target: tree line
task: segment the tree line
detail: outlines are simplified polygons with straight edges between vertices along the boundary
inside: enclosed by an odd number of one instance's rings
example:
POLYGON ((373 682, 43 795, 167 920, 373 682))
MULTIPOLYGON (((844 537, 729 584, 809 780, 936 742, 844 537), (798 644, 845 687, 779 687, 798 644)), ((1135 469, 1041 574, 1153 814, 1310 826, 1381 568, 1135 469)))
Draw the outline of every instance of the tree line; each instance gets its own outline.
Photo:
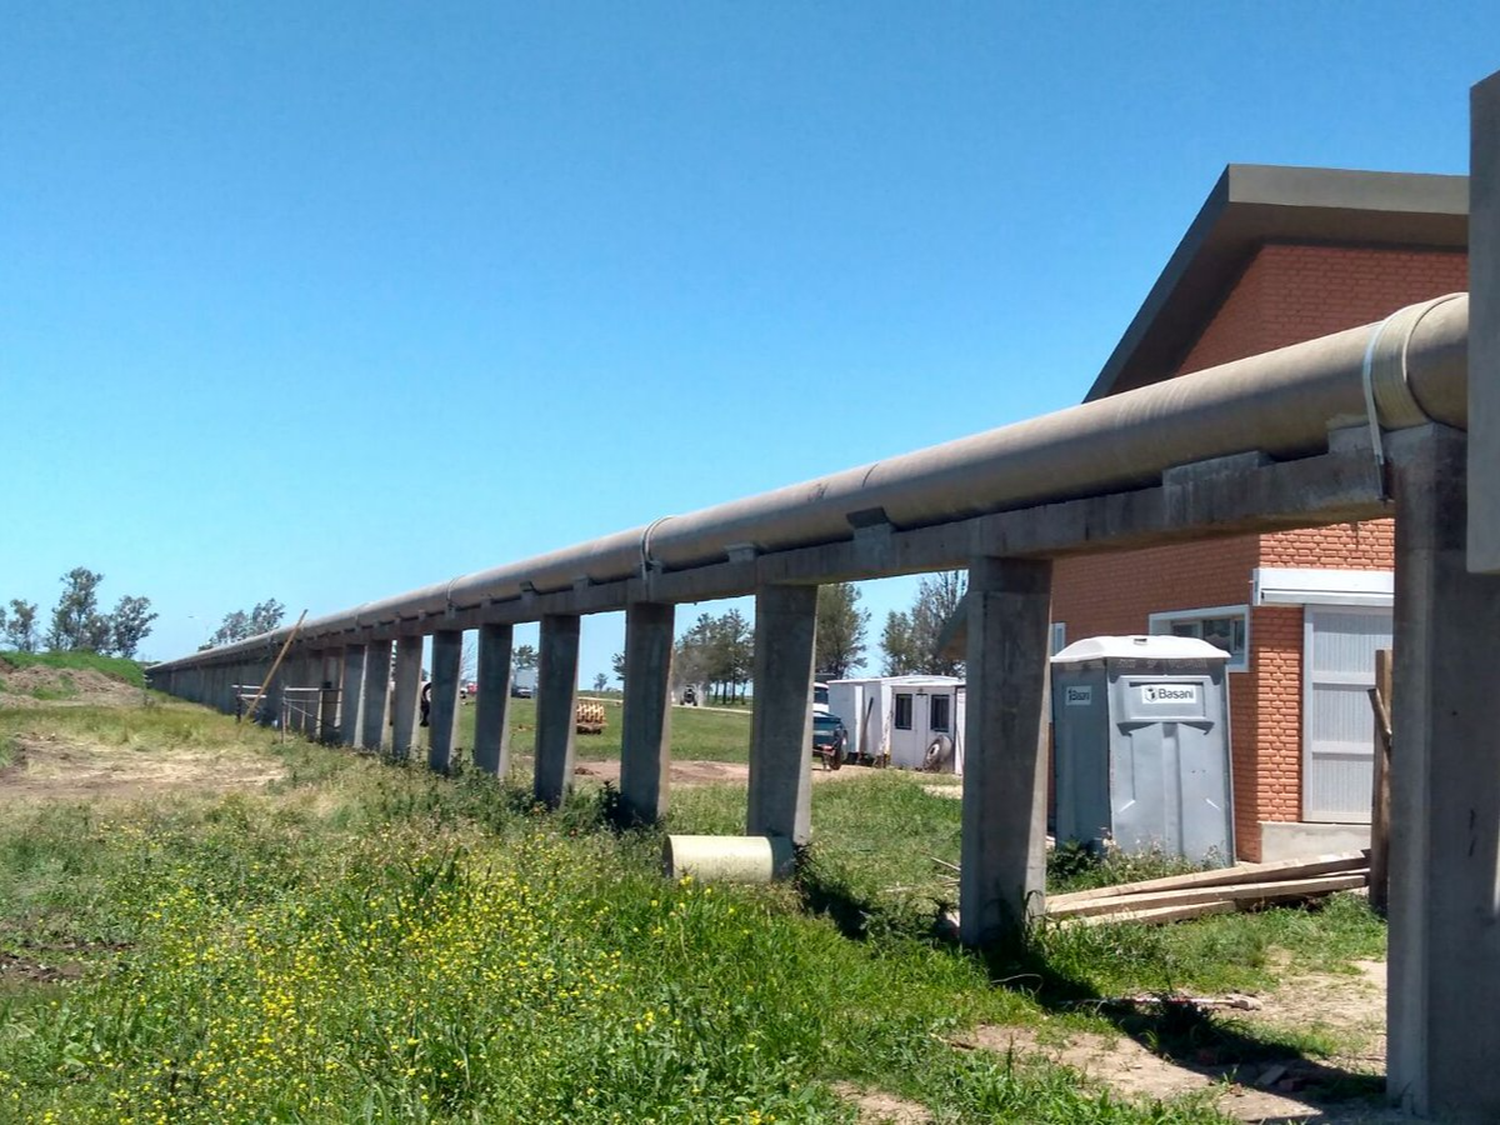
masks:
POLYGON ((38 606, 20 599, 11 599, 7 608, 0 608, 0 633, 9 647, 19 652, 32 653, 42 647, 51 652, 85 651, 133 659, 158 616, 151 608, 150 599, 139 596, 122 596, 111 613, 100 613, 97 589, 105 576, 84 567, 77 567, 61 577, 64 590, 52 612, 50 625, 45 635, 40 634, 37 620, 38 606))
MULTIPOLYGON (((889 612, 880 642, 884 675, 923 674, 962 675, 963 662, 946 658, 939 650, 943 627, 959 608, 966 590, 966 575, 961 570, 923 577, 910 610, 889 612)), ((737 608, 720 615, 702 614, 674 644, 672 679, 676 691, 690 684, 706 686, 711 699, 718 702, 742 700, 752 675, 754 659, 754 629, 737 608)), ((869 611, 860 607, 861 593, 853 582, 822 585, 818 592, 815 667, 819 680, 844 679, 863 664, 868 644, 869 611)), ((625 676, 625 653, 616 652, 612 661, 615 678, 623 683, 625 676)), ((602 675, 596 679, 596 689, 602 690, 602 675)))

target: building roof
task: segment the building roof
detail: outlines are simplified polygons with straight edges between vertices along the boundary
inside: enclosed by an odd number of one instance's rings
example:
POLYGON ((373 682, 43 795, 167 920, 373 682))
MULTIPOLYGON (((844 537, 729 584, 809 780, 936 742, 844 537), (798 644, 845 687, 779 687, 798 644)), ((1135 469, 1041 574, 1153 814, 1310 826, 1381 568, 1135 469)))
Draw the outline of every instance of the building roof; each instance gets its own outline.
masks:
POLYGON ((1410 246, 1458 250, 1467 248, 1468 186, 1467 176, 1393 173, 1278 166, 1231 164, 1226 168, 1086 396, 1087 401, 1158 381, 1174 373, 1255 249, 1267 242, 1328 243, 1367 246, 1410 246))
POLYGON ((1101 660, 1125 659, 1159 661, 1187 660, 1202 661, 1228 661, 1229 653, 1201 639, 1171 635, 1129 635, 1125 636, 1098 636, 1081 640, 1069 645, 1052 657, 1052 664, 1070 664, 1101 660))

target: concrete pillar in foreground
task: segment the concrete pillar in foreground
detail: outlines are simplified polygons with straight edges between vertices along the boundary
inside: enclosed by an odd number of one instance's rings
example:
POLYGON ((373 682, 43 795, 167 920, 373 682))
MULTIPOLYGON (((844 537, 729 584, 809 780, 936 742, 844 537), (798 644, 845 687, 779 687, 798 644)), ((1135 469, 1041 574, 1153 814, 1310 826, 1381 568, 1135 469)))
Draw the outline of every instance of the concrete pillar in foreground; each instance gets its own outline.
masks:
POLYGON ((1468 566, 1477 573, 1500 573, 1500 73, 1495 73, 1471 89, 1471 161, 1469 183, 1469 218, 1468 457, 1468 475, 1474 486, 1468 501, 1468 566))
POLYGON ((391 666, 391 644, 389 640, 371 642, 366 649, 362 692, 363 714, 359 745, 367 750, 378 751, 385 736, 391 666))
POLYGON ((309 650, 304 655, 301 668, 299 686, 308 690, 298 693, 296 704, 298 711, 298 732, 307 738, 313 740, 317 739, 318 719, 321 707, 321 679, 324 657, 320 650, 309 650))
POLYGON ((1466 557, 1466 443, 1463 434, 1437 425, 1391 435, 1387 440, 1397 499, 1389 917, 1387 1094, 1411 1112, 1445 1121, 1500 1121, 1500 880, 1500 576, 1469 574, 1466 557))
POLYGON ((396 641, 391 745, 393 757, 400 760, 409 759, 414 743, 418 709, 418 697, 421 685, 423 639, 419 636, 403 636, 396 641))
POLYGON ((428 765, 434 772, 449 773, 456 741, 463 639, 463 630, 443 630, 432 634, 432 682, 429 735, 428 765))
POLYGON ((754 694, 748 786, 747 834, 787 837, 800 846, 811 836, 811 753, 817 586, 773 586, 761 586, 756 592, 755 645, 753 671, 754 694))
POLYGON ((674 608, 671 604, 635 603, 627 608, 626 627, 624 697, 620 784, 621 807, 626 819, 633 823, 652 823, 667 812, 669 792, 671 696, 670 675, 674 636, 674 608))
POLYGON ((473 757, 475 768, 503 778, 509 771, 509 694, 512 669, 513 643, 513 626, 493 623, 480 626, 476 677, 478 688, 476 707, 473 757))
POLYGON ((1020 935, 1028 918, 1042 909, 1045 884, 1046 754, 1051 561, 980 558, 971 563, 967 598, 966 705, 960 888, 960 938, 966 945, 977 946, 1020 935))
POLYGON ((365 666, 367 647, 361 644, 346 646, 343 659, 339 733, 340 744, 347 746, 359 745, 363 716, 363 701, 365 666))
POLYGON ((541 621, 536 706, 537 714, 534 792, 536 799, 554 807, 561 804, 571 784, 574 764, 577 676, 580 636, 580 619, 573 615, 545 615, 541 621))

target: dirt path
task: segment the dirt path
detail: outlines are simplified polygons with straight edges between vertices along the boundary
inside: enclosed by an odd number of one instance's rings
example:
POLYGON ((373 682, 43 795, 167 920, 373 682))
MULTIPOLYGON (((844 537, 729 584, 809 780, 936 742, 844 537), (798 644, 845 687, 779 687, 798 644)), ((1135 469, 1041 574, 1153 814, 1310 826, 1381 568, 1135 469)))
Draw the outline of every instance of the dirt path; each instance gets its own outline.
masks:
MULTIPOLYGON (((670 769, 670 779, 673 786, 690 787, 726 783, 748 784, 748 764, 687 760, 673 760, 670 769)), ((576 777, 593 779, 618 786, 620 774, 620 762, 616 760, 600 760, 578 763, 574 771, 576 777)), ((827 770, 814 763, 811 776, 816 784, 867 776, 867 768, 847 765, 839 770, 827 770)))

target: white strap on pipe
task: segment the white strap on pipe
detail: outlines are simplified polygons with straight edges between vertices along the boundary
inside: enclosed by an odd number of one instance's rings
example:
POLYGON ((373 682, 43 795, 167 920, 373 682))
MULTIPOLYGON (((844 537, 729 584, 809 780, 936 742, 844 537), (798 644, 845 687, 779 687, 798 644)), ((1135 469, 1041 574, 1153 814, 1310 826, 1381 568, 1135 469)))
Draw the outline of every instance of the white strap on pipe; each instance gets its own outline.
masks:
POLYGON ((1380 322, 1372 332, 1364 354, 1362 369, 1362 386, 1373 448, 1378 468, 1384 465, 1382 428, 1399 429, 1417 426, 1431 420, 1410 390, 1407 377, 1407 361, 1410 342, 1422 319, 1435 308, 1465 295, 1453 293, 1397 310, 1380 322))
POLYGON ((650 553, 650 540, 657 527, 674 517, 668 516, 662 516, 652 521, 642 532, 640 545, 641 565, 641 576, 643 580, 647 579, 655 562, 650 553))

